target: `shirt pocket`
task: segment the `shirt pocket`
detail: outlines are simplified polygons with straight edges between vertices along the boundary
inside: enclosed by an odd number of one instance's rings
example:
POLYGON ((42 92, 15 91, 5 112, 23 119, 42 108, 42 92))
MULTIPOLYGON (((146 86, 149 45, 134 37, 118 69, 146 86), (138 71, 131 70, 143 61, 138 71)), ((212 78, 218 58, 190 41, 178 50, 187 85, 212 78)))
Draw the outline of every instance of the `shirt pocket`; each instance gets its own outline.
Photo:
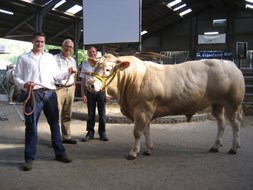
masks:
POLYGON ((26 71, 31 74, 33 73, 37 73, 38 72, 38 68, 35 66, 33 62, 27 62, 26 67, 26 71))

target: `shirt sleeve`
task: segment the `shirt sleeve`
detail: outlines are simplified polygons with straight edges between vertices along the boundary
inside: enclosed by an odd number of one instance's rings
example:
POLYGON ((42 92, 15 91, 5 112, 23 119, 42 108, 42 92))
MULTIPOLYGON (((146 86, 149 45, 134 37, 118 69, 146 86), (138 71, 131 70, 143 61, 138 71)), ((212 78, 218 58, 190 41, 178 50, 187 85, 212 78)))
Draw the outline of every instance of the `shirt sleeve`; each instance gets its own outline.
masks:
POLYGON ((14 77, 13 75, 14 82, 18 89, 20 89, 27 90, 24 88, 24 84, 25 84, 23 71, 24 69, 24 64, 22 64, 22 58, 23 60, 22 56, 19 56, 17 60, 16 67, 15 66, 14 77))
POLYGON ((68 73, 69 75, 68 71, 62 71, 59 67, 57 62, 54 56, 52 55, 48 55, 51 56, 51 68, 53 72, 54 70, 53 76, 55 80, 60 80, 67 79, 68 77, 68 73))
POLYGON ((86 62, 83 62, 82 64, 81 71, 79 75, 80 78, 85 78, 85 73, 84 75, 85 67, 86 62))

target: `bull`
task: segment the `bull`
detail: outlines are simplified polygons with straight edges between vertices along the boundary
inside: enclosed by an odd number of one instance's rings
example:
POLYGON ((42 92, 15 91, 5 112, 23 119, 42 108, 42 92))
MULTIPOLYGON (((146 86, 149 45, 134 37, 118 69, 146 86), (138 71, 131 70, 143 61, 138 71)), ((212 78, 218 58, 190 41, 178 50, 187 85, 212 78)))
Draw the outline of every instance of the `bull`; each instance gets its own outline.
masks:
POLYGON ((186 115, 188 122, 195 113, 210 106, 212 110, 212 114, 217 120, 218 131, 214 144, 209 151, 217 153, 222 145, 222 139, 225 129, 226 117, 232 127, 233 135, 232 146, 228 153, 235 154, 240 146, 240 138, 239 136, 241 124, 243 117, 242 103, 244 98, 245 90, 245 84, 243 75, 233 62, 227 60, 209 59, 190 61, 175 65, 162 65, 147 61, 143 61, 134 56, 124 56, 116 57, 111 54, 105 54, 101 59, 88 58, 89 64, 94 68, 94 72, 88 86, 89 90, 94 92, 105 89, 107 93, 118 101, 122 114, 131 120, 134 124, 133 134, 135 139, 131 150, 128 155, 127 159, 131 160, 135 159, 140 151, 140 138, 144 133, 145 139, 145 148, 144 155, 150 155, 153 148, 153 143, 150 136, 150 124, 153 119, 169 115, 186 115))

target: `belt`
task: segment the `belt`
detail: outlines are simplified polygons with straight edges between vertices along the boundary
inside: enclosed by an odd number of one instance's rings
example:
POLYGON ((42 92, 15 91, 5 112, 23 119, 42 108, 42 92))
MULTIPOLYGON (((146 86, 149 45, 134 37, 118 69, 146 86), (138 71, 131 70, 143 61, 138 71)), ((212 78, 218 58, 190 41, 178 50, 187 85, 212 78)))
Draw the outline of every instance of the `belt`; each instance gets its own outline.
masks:
POLYGON ((54 85, 57 87, 70 87, 74 85, 72 84, 68 85, 56 84, 54 85))
POLYGON ((85 89, 86 91, 84 92, 88 92, 93 94, 97 94, 103 91, 101 90, 96 92, 88 90, 90 89, 86 87, 85 89))
POLYGON ((46 93, 50 91, 50 89, 44 88, 40 88, 33 91, 43 92, 41 93, 46 93))

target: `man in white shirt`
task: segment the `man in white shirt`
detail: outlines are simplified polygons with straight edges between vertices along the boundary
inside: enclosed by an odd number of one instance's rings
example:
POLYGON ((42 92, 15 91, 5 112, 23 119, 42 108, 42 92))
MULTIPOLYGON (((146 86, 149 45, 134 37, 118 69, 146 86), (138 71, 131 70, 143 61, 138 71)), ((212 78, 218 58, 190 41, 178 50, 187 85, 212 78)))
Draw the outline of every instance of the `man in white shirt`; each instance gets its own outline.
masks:
MULTIPOLYGON (((88 80, 91 78, 90 74, 94 72, 94 68, 89 65, 89 63, 85 62, 82 65, 80 76, 82 78, 81 85, 81 91, 82 99, 84 103, 87 103, 88 115, 86 130, 87 132, 86 136, 82 139, 83 142, 87 142, 93 139, 94 139, 95 129, 94 131, 95 124, 95 120, 96 108, 97 106, 99 123, 98 128, 98 133, 101 141, 107 141, 109 140, 106 134, 106 97, 105 92, 101 91, 95 93, 91 92, 87 89, 88 80)), ((88 55, 90 57, 96 58, 97 56, 97 50, 95 47, 91 46, 87 49, 88 55)))
MULTIPOLYGON (((56 83, 57 90, 56 90, 58 101, 58 107, 59 111, 60 121, 62 136, 62 142, 68 144, 77 144, 77 140, 71 138, 71 132, 70 128, 72 112, 72 107, 75 95, 75 76, 73 73, 66 82, 66 80, 57 80, 56 83)), ((63 41, 62 46, 62 51, 54 56, 57 62, 60 69, 60 70, 65 71, 69 71, 67 70, 71 67, 76 68, 76 63, 75 59, 71 57, 71 55, 74 45, 73 41, 71 39, 67 39, 63 41)))
POLYGON ((43 110, 50 127, 52 144, 55 155, 55 160, 67 163, 72 161, 65 152, 65 149, 62 143, 59 124, 59 113, 58 111, 55 81, 57 79, 68 79, 68 72, 75 74, 76 70, 72 68, 67 72, 61 72, 53 55, 45 52, 43 50, 45 43, 45 34, 41 32, 33 34, 32 40, 33 48, 30 52, 22 54, 18 58, 14 75, 14 81, 17 87, 26 91, 26 97, 30 98, 25 101, 24 105, 25 127, 25 146, 24 155, 25 161, 23 170, 27 171, 32 169, 33 161, 36 155, 36 147, 38 138, 37 129, 37 124, 42 110, 43 110), (30 97, 29 92, 32 93, 30 97))

